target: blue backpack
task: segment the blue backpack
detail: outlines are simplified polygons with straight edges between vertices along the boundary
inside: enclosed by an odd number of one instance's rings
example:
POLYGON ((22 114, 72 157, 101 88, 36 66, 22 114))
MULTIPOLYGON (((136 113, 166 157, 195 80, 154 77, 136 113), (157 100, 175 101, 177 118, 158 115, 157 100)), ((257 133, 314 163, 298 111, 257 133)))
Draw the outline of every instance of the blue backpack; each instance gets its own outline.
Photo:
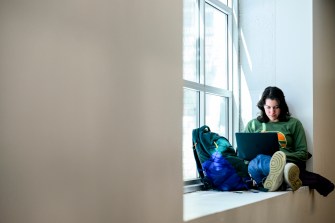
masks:
POLYGON ((193 151, 196 162, 199 175, 204 185, 204 189, 212 189, 224 191, 247 190, 252 187, 252 180, 248 173, 248 164, 242 159, 238 158, 234 149, 228 140, 224 137, 212 132, 208 126, 205 125, 192 131, 193 151))

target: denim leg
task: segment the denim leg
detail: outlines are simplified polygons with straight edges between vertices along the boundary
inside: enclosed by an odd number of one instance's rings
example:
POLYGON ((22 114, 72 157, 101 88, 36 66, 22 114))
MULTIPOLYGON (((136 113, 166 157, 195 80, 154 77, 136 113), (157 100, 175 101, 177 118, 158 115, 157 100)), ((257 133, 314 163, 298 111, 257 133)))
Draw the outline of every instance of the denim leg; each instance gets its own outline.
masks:
POLYGON ((259 186, 262 185, 263 179, 267 177, 270 171, 270 164, 271 156, 261 154, 249 162, 248 169, 249 174, 250 174, 253 179, 259 186))

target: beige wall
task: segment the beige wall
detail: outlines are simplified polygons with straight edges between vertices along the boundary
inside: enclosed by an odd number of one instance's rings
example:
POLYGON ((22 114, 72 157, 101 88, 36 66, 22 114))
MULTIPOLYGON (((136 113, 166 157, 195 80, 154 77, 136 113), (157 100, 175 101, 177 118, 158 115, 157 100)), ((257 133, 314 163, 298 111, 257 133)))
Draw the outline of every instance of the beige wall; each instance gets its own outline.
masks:
MULTIPOLYGON (((313 97, 314 105, 313 103, 314 114, 313 118, 314 124, 314 170, 335 182, 335 174, 334 163, 333 161, 335 156, 334 143, 334 135, 333 126, 335 126, 335 119, 332 118, 335 113, 335 102, 334 98, 335 92, 335 64, 333 58, 335 58, 335 17, 334 13, 335 9, 335 1, 327 0, 320 1, 314 0, 313 3, 313 45, 314 57, 313 64, 314 69, 313 82, 313 86, 314 92, 313 97)), ((334 222, 335 218, 334 214, 335 208, 334 200, 335 196, 334 191, 329 198, 320 200, 317 204, 319 206, 321 215, 320 219, 328 219, 323 222, 334 222)))
POLYGON ((48 223, 153 222, 181 222, 182 216, 181 126, 182 122, 182 2, 176 0, 166 1, 47 0, 10 0, 0 2, 0 177, 0 223, 48 223))
POLYGON ((335 113, 335 102, 334 98, 335 92, 335 64, 333 59, 335 58, 335 18, 334 14, 335 6, 335 1, 323 0, 323 5, 317 1, 314 1, 314 43, 314 64, 313 62, 314 70, 313 82, 314 88, 314 117, 313 117, 315 129, 314 134, 314 145, 317 151, 315 154, 315 169, 319 170, 328 174, 335 180, 335 169, 330 167, 334 164, 332 157, 335 156, 334 144, 333 140, 334 136, 333 126, 335 126, 335 120, 333 116, 335 113))
MULTIPOLYGON (((335 18, 334 14, 335 8, 335 2, 330 0, 318 1, 314 0, 314 18, 313 22, 314 30, 313 35, 314 55, 313 68, 314 66, 313 87, 314 91, 313 100, 314 114, 313 118, 314 122, 314 146, 315 150, 314 157, 314 170, 335 182, 335 178, 334 159, 335 155, 334 144, 334 135, 333 126, 335 126, 335 119, 332 118, 335 113, 335 102, 334 98, 335 92, 335 64, 333 58, 335 58, 335 18)), ((334 223, 335 219, 334 213, 335 209, 334 196, 335 198, 334 192, 331 197, 324 201, 320 202, 320 209, 326 212, 326 214, 334 223)))
MULTIPOLYGON (((182 2, 175 0, 166 1, 72 0, 44 1, 2 0, 0 6, 0 223, 10 223, 137 222, 182 223, 181 131, 182 115, 182 2)), ((334 92, 331 71, 334 65, 328 56, 333 56, 334 39, 330 38, 325 42, 327 31, 333 34, 334 20, 323 17, 323 1, 315 1, 314 23, 327 22, 328 26, 314 34, 314 73, 314 111, 314 147, 321 151, 314 156, 316 170, 335 181, 335 176, 331 166, 334 155, 329 124, 335 106, 331 98, 334 92)), ((325 199, 317 194, 305 191, 300 194, 281 197, 230 211, 215 219, 208 218, 206 222, 257 222, 261 223, 276 222, 319 222, 334 222, 334 194, 325 199)))

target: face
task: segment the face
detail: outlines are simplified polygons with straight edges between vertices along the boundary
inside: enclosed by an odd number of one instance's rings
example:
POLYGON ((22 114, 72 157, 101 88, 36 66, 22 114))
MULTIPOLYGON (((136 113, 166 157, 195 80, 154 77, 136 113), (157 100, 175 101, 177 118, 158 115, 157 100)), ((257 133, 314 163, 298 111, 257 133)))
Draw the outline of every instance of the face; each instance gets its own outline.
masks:
POLYGON ((265 101, 264 109, 266 114, 270 121, 271 122, 278 122, 279 120, 278 118, 280 114, 279 102, 278 104, 277 100, 267 99, 265 101))

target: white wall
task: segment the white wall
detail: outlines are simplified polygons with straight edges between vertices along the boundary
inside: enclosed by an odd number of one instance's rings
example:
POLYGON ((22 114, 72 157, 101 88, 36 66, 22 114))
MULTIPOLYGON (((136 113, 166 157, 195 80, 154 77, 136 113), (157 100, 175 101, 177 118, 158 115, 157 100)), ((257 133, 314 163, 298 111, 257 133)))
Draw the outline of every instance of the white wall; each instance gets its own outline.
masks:
MULTIPOLYGON (((313 84, 313 19, 312 0, 305 1, 301 0, 299 1, 276 1, 276 75, 276 85, 281 87, 285 94, 292 116, 296 117, 302 122, 305 129, 309 152, 314 154, 313 131, 313 84)), ((307 162, 307 168, 312 170, 313 166, 313 158, 307 162)))
MULTIPOLYGON (((331 58, 334 58, 335 47, 334 13, 335 2, 326 0, 307 1, 299 0, 294 1, 282 0, 265 0, 245 1, 240 1, 241 49, 240 53, 242 89, 242 101, 241 105, 242 115, 242 125, 245 125, 247 120, 256 116, 257 110, 256 104, 260 95, 266 86, 275 85, 283 89, 292 114, 303 122, 307 136, 309 149, 313 154, 313 162, 307 163, 309 168, 335 182, 335 173, 332 167, 334 154, 333 145, 333 133, 331 129, 334 125, 332 117, 335 112, 335 105, 333 100, 335 79, 334 72, 334 63, 331 58)), ((331 222, 335 221, 333 213, 335 207, 333 203, 334 193, 324 199, 315 192, 306 200, 294 195, 286 201, 282 198, 272 202, 268 200, 270 206, 281 203, 280 207, 286 210, 285 217, 291 216, 294 222, 312 222, 313 220, 323 222, 331 222), (305 212, 309 217, 299 215, 307 201, 308 205, 312 204, 311 208, 305 212), (297 205, 296 209, 290 205, 294 203, 297 205)), ((269 214, 275 218, 270 221, 281 222, 271 210, 269 214)), ((248 210, 239 209, 235 212, 249 214, 248 210)), ((266 206, 260 209, 268 211, 266 206)), ((258 210, 257 206, 252 207, 258 210)))
POLYGON ((243 0, 239 2, 240 50, 240 60, 241 82, 241 100, 242 130, 250 119, 256 117, 258 110, 256 106, 260 96, 265 87, 276 84, 276 9, 274 0, 263 0, 247 1, 243 0))
POLYGON ((313 70, 312 17, 312 0, 298 0, 294 1, 284 0, 267 0, 243 1, 240 1, 240 42, 241 48, 240 55, 241 69, 242 91, 241 109, 242 111, 242 127, 244 127, 249 120, 256 117, 259 111, 256 105, 264 89, 268 86, 277 86, 283 90, 292 116, 296 117, 301 120, 305 128, 309 147, 309 151, 313 152, 313 144, 312 140, 313 132, 313 70))

